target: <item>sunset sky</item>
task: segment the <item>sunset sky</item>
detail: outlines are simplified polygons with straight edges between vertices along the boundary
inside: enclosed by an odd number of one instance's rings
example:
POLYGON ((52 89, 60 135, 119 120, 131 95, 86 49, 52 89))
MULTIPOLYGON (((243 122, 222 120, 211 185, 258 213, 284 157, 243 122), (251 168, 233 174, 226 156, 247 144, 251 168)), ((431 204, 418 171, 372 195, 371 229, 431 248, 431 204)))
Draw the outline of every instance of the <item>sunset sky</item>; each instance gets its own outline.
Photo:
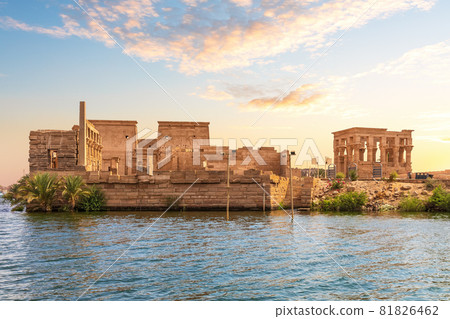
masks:
POLYGON ((300 146, 305 138, 313 138, 324 156, 332 157, 332 132, 354 126, 387 128, 391 130, 413 129, 413 171, 450 170, 450 0, 345 0, 263 1, 241 0, 216 1, 198 0, 171 1, 125 0, 0 0, 0 150, 0 185, 9 185, 28 170, 28 133, 36 129, 70 129, 78 120, 78 101, 86 100, 88 118, 138 120, 140 129, 156 129, 158 120, 210 122, 211 138, 248 138, 255 142, 260 138, 298 138, 300 146))

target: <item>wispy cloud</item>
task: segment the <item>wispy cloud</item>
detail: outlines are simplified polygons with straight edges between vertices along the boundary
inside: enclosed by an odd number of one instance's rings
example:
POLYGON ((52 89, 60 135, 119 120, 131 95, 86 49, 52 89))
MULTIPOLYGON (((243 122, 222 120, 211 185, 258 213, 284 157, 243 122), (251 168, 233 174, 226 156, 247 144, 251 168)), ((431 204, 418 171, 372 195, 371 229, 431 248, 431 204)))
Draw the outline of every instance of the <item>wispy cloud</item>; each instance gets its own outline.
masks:
POLYGON ((0 17, 0 28, 7 29, 12 29, 38 33, 60 38, 65 38, 71 36, 77 36, 81 38, 94 39, 102 42, 109 47, 113 47, 114 42, 97 24, 92 21, 87 23, 89 29, 81 27, 79 23, 67 15, 61 13, 61 17, 63 21, 63 26, 61 27, 57 26, 51 27, 32 26, 26 23, 18 21, 10 17, 0 17))
MULTIPOLYGON (((301 46, 312 51, 319 49, 327 45, 333 35, 344 30, 354 22, 355 17, 363 13, 373 0, 294 1, 269 1, 253 2, 249 0, 207 1, 185 0, 168 10, 168 6, 148 0, 127 0, 116 2, 101 0, 79 0, 80 4, 110 33, 122 43, 128 52, 146 61, 165 61, 178 64, 178 70, 191 75, 201 72, 216 72, 236 67, 246 67, 258 63, 265 63, 264 59, 295 50, 301 46)), ((80 16, 80 9, 71 5, 65 8, 65 14, 61 14, 62 26, 43 27, 39 26, 32 26, 9 17, 0 18, 0 27, 45 34, 57 37, 77 36, 103 42, 109 46, 113 45, 107 35, 102 35, 97 25, 84 15, 85 20, 81 21, 74 18, 80 16)), ((434 4, 436 0, 378 0, 375 6, 360 19, 354 27, 360 27, 375 19, 382 19, 397 13, 412 9, 429 10, 434 4)))
POLYGON ((450 83, 450 40, 448 40, 414 49, 407 52, 397 59, 385 63, 381 63, 371 70, 367 72, 363 72, 354 76, 356 78, 364 77, 371 74, 391 75, 412 78, 421 78, 425 77, 430 78, 433 82, 444 83, 450 83))
POLYGON ((301 64, 297 65, 286 65, 281 67, 280 70, 287 72, 298 74, 305 68, 305 65, 301 64))
MULTIPOLYGON (((191 95, 194 95, 207 100, 214 100, 218 101, 229 100, 233 99, 233 96, 223 91, 217 90, 214 85, 208 85, 205 91, 191 93, 191 95)), ((201 88, 196 88, 199 89, 201 88)))

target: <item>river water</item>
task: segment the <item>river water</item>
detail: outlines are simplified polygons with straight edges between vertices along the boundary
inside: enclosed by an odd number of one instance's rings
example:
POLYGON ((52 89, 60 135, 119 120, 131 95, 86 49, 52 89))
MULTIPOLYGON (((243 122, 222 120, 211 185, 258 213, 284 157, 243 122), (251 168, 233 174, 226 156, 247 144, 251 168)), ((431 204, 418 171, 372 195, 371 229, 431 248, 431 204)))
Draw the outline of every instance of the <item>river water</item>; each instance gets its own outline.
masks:
POLYGON ((162 212, 113 212, 93 214, 77 214, 63 213, 45 214, 13 213, 4 205, 0 205, 0 300, 75 300, 82 296, 80 300, 372 300, 448 300, 450 296, 449 215, 440 215, 385 213, 381 215, 365 214, 296 214, 294 224, 284 212, 260 213, 232 212, 230 220, 225 220, 223 212, 170 212, 158 219, 162 212), (139 240, 129 247, 140 236, 139 240))

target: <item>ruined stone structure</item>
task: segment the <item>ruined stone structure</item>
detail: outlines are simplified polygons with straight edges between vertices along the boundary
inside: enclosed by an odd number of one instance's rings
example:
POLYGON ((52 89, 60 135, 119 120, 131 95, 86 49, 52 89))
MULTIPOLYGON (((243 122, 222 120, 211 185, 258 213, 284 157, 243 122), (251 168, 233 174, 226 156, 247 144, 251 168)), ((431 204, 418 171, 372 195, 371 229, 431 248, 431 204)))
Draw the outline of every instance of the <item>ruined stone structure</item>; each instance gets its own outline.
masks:
POLYGON ((112 209, 158 209, 165 208, 194 182, 196 182, 178 204, 188 209, 221 209, 226 207, 227 182, 229 175, 230 189, 230 209, 261 209, 264 202, 268 209, 276 208, 278 203, 288 204, 290 200, 290 183, 293 182, 293 197, 295 207, 311 207, 311 189, 314 182, 313 178, 299 178, 295 172, 292 182, 289 178, 290 157, 287 151, 279 152, 272 147, 263 147, 257 150, 245 147, 233 150, 228 147, 210 146, 209 122, 176 122, 162 121, 158 122, 158 131, 143 137, 138 137, 137 121, 87 120, 85 103, 80 101, 80 112, 79 123, 69 131, 57 131, 51 130, 30 132, 30 173, 41 171, 55 172, 62 176, 67 175, 79 175, 88 183, 95 183, 104 190, 108 201, 108 207, 112 209), (270 195, 263 200, 265 192, 260 188, 263 187, 270 195))
POLYGON ((76 170, 78 163, 78 140, 79 138, 77 130, 66 131, 58 130, 39 130, 30 132, 30 145, 29 154, 30 172, 46 170, 48 169, 57 171, 58 170, 76 170))
POLYGON ((364 128, 357 127, 349 129, 333 132, 334 138, 333 149, 334 147, 334 162, 338 172, 348 173, 349 168, 356 169, 360 178, 372 178, 374 167, 381 168, 383 177, 388 177, 391 172, 396 172, 403 177, 406 177, 407 173, 412 171, 411 160, 411 152, 413 148, 412 141, 412 134, 413 130, 403 130, 399 132, 393 131, 389 131, 383 128, 364 128))

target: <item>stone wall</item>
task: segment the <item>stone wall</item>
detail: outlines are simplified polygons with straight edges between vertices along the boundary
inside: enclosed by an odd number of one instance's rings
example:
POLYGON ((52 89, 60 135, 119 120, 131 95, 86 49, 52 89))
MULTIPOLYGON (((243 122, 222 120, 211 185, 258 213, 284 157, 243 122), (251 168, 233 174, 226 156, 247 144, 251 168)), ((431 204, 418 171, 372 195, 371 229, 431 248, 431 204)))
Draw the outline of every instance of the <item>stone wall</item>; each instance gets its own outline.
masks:
MULTIPOLYGON (((176 204, 176 208, 184 208, 190 210, 213 210, 226 208, 227 190, 227 173, 222 171, 199 171, 157 172, 152 176, 145 175, 133 176, 123 176, 113 175, 108 172, 82 172, 74 170, 70 171, 57 172, 59 176, 81 175, 88 185, 95 184, 104 191, 107 199, 107 208, 111 210, 164 210, 193 183, 197 181, 176 204)), ((290 207, 290 188, 289 179, 275 175, 263 175, 257 170, 248 170, 242 175, 230 175, 230 210, 262 210, 264 199, 263 187, 267 192, 265 200, 267 210, 279 208, 277 204, 281 204, 285 207, 290 207)), ((311 190, 314 184, 314 178, 294 178, 294 207, 310 208, 311 203, 311 190)))
MULTIPOLYGON (((198 177, 198 180, 181 199, 175 206, 191 210, 210 210, 226 208, 227 191, 226 182, 227 178, 226 172, 218 171, 180 172, 157 172, 152 176, 141 175, 135 178, 131 176, 108 176, 108 177, 92 174, 88 178, 88 183, 96 183, 106 194, 109 209, 133 209, 146 210, 165 209, 193 183, 198 177)), ((290 206, 290 197, 289 180, 285 178, 279 178, 274 175, 259 175, 250 171, 246 175, 230 175, 230 209, 237 210, 261 210, 263 206, 263 199, 264 193, 260 186, 264 186, 267 192, 272 195, 272 200, 266 195, 266 209, 277 209, 280 202, 285 206, 290 206)), ((310 207, 311 199, 312 177, 307 180, 295 180, 294 195, 294 207, 310 207)))
POLYGON ((37 131, 31 131, 29 138, 30 142, 29 153, 29 158, 30 172, 41 170, 53 170, 58 171, 75 170, 77 166, 78 154, 77 143, 78 135, 77 131, 45 130, 39 130, 37 131), (55 163, 53 167, 51 167, 51 160, 55 163), (54 154, 52 160, 50 154, 54 154), (55 154, 51 152, 55 150, 55 154))

